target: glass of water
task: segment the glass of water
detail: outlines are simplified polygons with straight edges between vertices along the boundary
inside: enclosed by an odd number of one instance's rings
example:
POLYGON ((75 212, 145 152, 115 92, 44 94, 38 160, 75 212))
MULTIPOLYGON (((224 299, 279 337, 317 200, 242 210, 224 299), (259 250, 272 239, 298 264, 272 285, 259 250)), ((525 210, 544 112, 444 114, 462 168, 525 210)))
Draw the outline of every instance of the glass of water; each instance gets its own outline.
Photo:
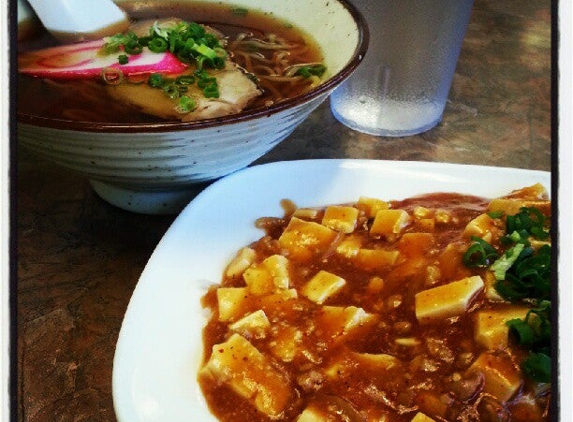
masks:
POLYGON ((330 95, 331 109, 337 119, 350 128, 369 134, 383 136, 409 136, 431 129, 441 120, 473 5, 473 0, 350 0, 362 13, 368 22, 370 33, 370 43, 365 59, 351 76, 330 95))

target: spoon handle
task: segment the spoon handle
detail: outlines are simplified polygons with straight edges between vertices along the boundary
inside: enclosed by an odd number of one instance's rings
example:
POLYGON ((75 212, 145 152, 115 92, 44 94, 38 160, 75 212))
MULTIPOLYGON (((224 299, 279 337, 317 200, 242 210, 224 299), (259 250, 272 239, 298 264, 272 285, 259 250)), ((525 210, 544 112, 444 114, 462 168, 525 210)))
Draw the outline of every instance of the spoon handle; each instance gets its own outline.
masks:
POLYGON ((42 23, 50 33, 63 42, 73 42, 97 39, 123 31, 128 27, 129 21, 124 11, 119 8, 112 0, 27 0, 42 23))

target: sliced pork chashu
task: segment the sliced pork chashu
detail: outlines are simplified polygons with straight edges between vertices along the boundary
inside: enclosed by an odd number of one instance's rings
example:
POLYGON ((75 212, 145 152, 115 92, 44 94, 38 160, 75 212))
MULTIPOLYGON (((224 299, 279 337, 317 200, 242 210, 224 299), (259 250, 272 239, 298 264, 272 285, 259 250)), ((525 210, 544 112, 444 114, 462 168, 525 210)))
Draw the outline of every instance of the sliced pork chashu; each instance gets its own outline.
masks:
POLYGON ((219 89, 219 98, 205 98, 201 89, 194 84, 189 86, 189 91, 185 94, 195 100, 196 108, 192 111, 185 113, 178 112, 178 102, 166 96, 161 89, 152 88, 146 84, 138 84, 124 83, 117 85, 110 85, 106 87, 110 96, 119 101, 145 113, 166 119, 175 119, 185 121, 191 121, 224 116, 240 112, 255 98, 262 93, 257 87, 234 62, 227 61, 225 69, 216 71, 210 70, 209 75, 216 78, 219 89))
MULTIPOLYGON (((216 77, 219 93, 219 98, 206 98, 200 88, 195 84, 188 86, 188 90, 185 95, 192 97, 196 105, 193 111, 182 113, 178 107, 178 102, 165 95, 161 89, 152 88, 146 84, 123 83, 116 85, 108 85, 106 89, 111 97, 120 102, 135 108, 147 114, 170 120, 180 120, 186 122, 219 117, 237 113, 243 110, 253 99, 259 96, 261 92, 253 81, 249 79, 243 70, 233 62, 227 59, 225 68, 220 70, 208 69, 209 76, 216 77)), ((155 21, 147 21, 134 24, 131 28, 138 36, 145 36, 155 21)), ((180 21, 174 18, 157 21, 159 27, 170 26, 180 21)), ((223 36, 219 32, 209 27, 205 27, 207 31, 219 37, 223 36)), ((195 69, 191 65, 185 74, 192 74, 195 69)), ((169 75, 173 79, 179 75, 169 75)))

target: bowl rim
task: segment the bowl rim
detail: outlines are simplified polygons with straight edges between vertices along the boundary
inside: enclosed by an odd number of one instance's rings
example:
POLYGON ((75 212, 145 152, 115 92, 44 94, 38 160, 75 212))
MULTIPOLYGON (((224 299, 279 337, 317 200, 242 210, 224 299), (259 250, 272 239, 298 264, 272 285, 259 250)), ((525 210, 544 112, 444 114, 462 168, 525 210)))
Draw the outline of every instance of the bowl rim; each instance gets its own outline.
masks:
POLYGON ((171 121, 147 123, 121 123, 87 122, 44 117, 26 113, 17 112, 17 121, 19 125, 24 125, 64 130, 90 132, 123 133, 160 132, 180 131, 204 129, 245 122, 265 117, 270 117, 285 110, 302 105, 330 91, 351 75, 364 58, 368 49, 370 38, 369 29, 365 17, 356 7, 347 0, 337 0, 349 13, 357 25, 358 33, 358 43, 348 63, 338 72, 329 79, 306 93, 269 106, 240 112, 231 115, 189 122, 171 121))

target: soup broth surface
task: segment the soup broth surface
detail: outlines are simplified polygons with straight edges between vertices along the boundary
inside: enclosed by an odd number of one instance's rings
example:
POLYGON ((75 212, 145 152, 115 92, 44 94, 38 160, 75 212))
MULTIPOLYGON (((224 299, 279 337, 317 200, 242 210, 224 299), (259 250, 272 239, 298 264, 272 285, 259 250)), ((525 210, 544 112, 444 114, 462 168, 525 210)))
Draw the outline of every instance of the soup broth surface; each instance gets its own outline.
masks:
MULTIPOLYGON (((210 26, 222 32, 227 40, 226 48, 230 55, 230 59, 257 77, 257 85, 263 93, 250 103, 245 110, 263 108, 308 91, 312 87, 309 82, 297 83, 270 80, 266 78, 273 67, 256 66, 243 52, 248 52, 249 47, 235 45, 237 38, 245 34, 258 39, 266 39, 270 36, 283 38, 285 44, 299 46, 288 52, 285 59, 277 58, 274 50, 256 52, 265 56, 263 60, 276 62, 287 59, 289 64, 300 63, 318 63, 324 61, 319 47, 312 37, 291 23, 278 18, 272 14, 254 10, 219 4, 184 4, 173 2, 154 2, 128 1, 120 4, 134 22, 176 17, 188 22, 192 21, 210 26)), ((17 107, 18 113, 36 116, 67 120, 112 123, 150 123, 166 121, 164 119, 146 114, 113 99, 107 93, 102 78, 85 80, 53 80, 18 74, 17 107)), ((21 41, 18 45, 19 53, 30 51, 57 45, 57 41, 46 32, 34 38, 21 41)))

